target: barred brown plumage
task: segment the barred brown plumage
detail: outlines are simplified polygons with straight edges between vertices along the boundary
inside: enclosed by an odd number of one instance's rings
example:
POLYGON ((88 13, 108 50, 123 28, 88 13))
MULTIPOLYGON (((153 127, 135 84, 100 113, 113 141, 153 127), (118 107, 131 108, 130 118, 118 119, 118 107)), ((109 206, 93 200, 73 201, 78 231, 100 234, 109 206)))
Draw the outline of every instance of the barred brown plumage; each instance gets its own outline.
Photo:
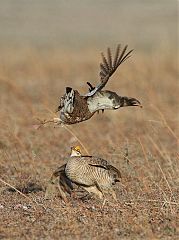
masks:
POLYGON ((57 186, 61 197, 63 200, 67 201, 66 193, 71 194, 74 185, 80 186, 84 189, 89 193, 94 195, 100 199, 104 199, 103 205, 104 205, 107 194, 111 194, 114 199, 117 200, 115 192, 113 188, 113 185, 120 181, 121 175, 119 170, 110 164, 105 160, 99 157, 91 156, 83 156, 79 147, 71 147, 71 154, 66 163, 61 166, 54 171, 51 177, 48 185, 46 191, 45 198, 51 198, 57 186))
POLYGON ((118 182, 121 175, 118 169, 111 165, 105 160, 101 158, 92 156, 83 156, 82 157, 81 152, 79 147, 72 147, 71 156, 67 162, 66 164, 65 171, 67 177, 73 182, 81 186, 87 191, 94 194, 101 199, 105 199, 105 195, 108 193, 112 195, 112 196, 116 201, 116 195, 114 190, 113 189, 113 185, 117 182, 118 182))
POLYGON ((100 78, 100 82, 95 88, 88 81, 87 83, 90 87, 89 92, 83 95, 76 90, 70 87, 66 87, 66 91, 64 95, 60 99, 60 104, 57 109, 60 113, 59 118, 55 118, 55 121, 59 124, 73 124, 88 120, 97 112, 101 110, 103 111, 108 109, 113 110, 128 106, 137 106, 141 107, 140 101, 135 98, 123 96, 119 95, 115 92, 107 90, 102 90, 105 86, 110 78, 122 63, 128 59, 133 50, 127 51, 127 44, 122 50, 120 43, 116 50, 115 55, 113 58, 110 49, 108 47, 106 57, 102 52, 102 63, 100 63, 100 72, 99 74, 100 78))

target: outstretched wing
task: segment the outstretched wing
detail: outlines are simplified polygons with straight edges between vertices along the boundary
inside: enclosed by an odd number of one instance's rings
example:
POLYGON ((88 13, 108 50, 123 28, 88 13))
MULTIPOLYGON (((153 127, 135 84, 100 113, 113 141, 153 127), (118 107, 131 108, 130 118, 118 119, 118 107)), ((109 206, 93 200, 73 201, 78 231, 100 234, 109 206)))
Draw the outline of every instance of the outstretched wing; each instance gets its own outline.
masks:
POLYGON ((107 56, 106 58, 102 52, 101 56, 102 54, 102 63, 100 63, 100 76, 101 80, 100 84, 84 96, 87 97, 89 97, 94 95, 97 91, 99 91, 105 86, 109 79, 119 66, 121 64, 130 57, 130 55, 133 50, 131 50, 128 52, 126 52, 127 50, 128 45, 125 46, 121 52, 121 47, 120 43, 117 47, 114 59, 112 57, 111 51, 109 47, 107 50, 107 56))

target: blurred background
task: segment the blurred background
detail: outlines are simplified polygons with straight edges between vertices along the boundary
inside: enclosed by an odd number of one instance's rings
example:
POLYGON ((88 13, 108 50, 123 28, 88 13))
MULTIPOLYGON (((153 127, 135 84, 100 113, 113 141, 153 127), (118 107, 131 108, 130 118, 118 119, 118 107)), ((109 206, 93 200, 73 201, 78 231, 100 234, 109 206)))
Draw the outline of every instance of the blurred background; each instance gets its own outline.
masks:
POLYGON ((114 0, 110 1, 106 0, 87 0, 83 1, 77 0, 55 0, 51 1, 45 0, 7 0, 1 1, 0 16, 0 44, 5 47, 18 46, 20 47, 29 45, 44 48, 51 48, 56 47, 60 48, 67 47, 75 48, 99 46, 103 48, 107 45, 113 45, 118 42, 131 44, 134 49, 156 50, 159 44, 174 48, 176 51, 177 39, 177 0, 152 0, 148 1, 136 0, 114 0))

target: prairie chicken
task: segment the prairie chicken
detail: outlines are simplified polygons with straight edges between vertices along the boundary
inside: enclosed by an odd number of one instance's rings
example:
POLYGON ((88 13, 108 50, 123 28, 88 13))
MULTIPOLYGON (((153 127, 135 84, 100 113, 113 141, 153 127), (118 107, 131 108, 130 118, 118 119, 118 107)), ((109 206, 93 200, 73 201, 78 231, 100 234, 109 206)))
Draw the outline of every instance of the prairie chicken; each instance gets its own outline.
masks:
POLYGON ((113 189, 113 185, 115 185, 117 181, 118 183, 120 177, 121 179, 121 175, 118 169, 111 165, 105 160, 101 158, 92 156, 82 156, 79 146, 76 147, 72 147, 71 151, 71 155, 66 164, 65 171, 67 178, 71 180, 70 181, 79 185, 85 189, 87 192, 95 194, 98 198, 103 199, 105 199, 106 192, 107 193, 111 194, 114 199, 117 200, 116 197, 115 191, 113 189))
POLYGON ((113 110, 128 106, 141 106, 139 100, 129 97, 124 96, 120 96, 116 93, 108 90, 102 91, 109 79, 116 70, 123 62, 129 58, 132 51, 126 52, 128 46, 126 45, 121 52, 120 50, 122 46, 118 45, 116 51, 115 56, 113 59, 110 48, 107 49, 107 56, 106 58, 102 52, 102 63, 100 63, 100 78, 101 82, 94 88, 89 82, 86 83, 90 86, 88 94, 82 95, 77 91, 70 87, 66 87, 66 92, 60 99, 60 104, 58 107, 57 111, 60 111, 60 118, 58 119, 59 123, 69 124, 73 124, 81 122, 90 119, 94 114, 100 110, 105 111, 103 110, 111 109, 113 110))
POLYGON ((113 189, 113 185, 120 181, 121 175, 118 169, 111 165, 105 160, 101 158, 92 156, 82 156, 79 146, 71 148, 71 153, 70 157, 65 164, 60 167, 53 173, 48 186, 46 190, 45 198, 51 198, 51 195, 54 193, 56 185, 63 200, 67 201, 66 194, 67 193, 71 195, 72 190, 74 189, 74 185, 80 186, 85 189, 88 193, 93 194, 100 199, 104 199, 103 206, 105 202, 105 195, 109 193, 116 201, 116 195, 113 189))

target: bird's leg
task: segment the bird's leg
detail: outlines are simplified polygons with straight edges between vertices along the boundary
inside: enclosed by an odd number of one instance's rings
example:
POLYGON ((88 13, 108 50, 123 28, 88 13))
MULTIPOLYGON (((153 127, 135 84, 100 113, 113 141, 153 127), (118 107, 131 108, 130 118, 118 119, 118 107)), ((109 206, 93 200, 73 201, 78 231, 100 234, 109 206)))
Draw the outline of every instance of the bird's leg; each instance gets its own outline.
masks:
POLYGON ((52 128, 55 128, 64 127, 65 125, 61 120, 60 118, 55 118, 53 119, 54 121, 54 127, 52 128), (60 125, 60 126, 59 127, 59 125, 60 125))
POLYGON ((117 199, 115 191, 113 189, 109 189, 111 190, 109 191, 115 201, 117 202, 117 199))
POLYGON ((64 192, 61 188, 59 184, 58 183, 57 187, 59 191, 60 195, 60 197, 65 201, 63 202, 67 202, 67 198, 65 193, 64 192))
POLYGON ((98 189, 101 194, 100 200, 101 199, 103 199, 102 206, 101 205, 101 209, 102 211, 105 205, 107 200, 105 196, 105 193, 106 191, 103 187, 99 186, 100 185, 96 183, 96 185, 98 189))
POLYGON ((60 118, 55 118, 48 120, 42 120, 38 118, 36 119, 40 122, 39 123, 38 125, 34 125, 35 129, 39 129, 40 128, 48 123, 54 123, 56 125, 62 124, 62 122, 60 118))
POLYGON ((89 199, 93 196, 88 192, 89 193, 85 193, 87 194, 79 198, 82 200, 82 201, 86 199, 88 200, 89 199))
POLYGON ((77 197, 77 193, 75 191, 71 191, 70 197, 72 198, 76 198, 77 197))
POLYGON ((103 194, 96 186, 92 186, 86 187, 83 186, 83 187, 88 193, 92 193, 93 194, 100 199, 103 199, 103 194))
POLYGON ((106 203, 107 199, 105 198, 104 198, 101 209, 103 209, 106 203))

